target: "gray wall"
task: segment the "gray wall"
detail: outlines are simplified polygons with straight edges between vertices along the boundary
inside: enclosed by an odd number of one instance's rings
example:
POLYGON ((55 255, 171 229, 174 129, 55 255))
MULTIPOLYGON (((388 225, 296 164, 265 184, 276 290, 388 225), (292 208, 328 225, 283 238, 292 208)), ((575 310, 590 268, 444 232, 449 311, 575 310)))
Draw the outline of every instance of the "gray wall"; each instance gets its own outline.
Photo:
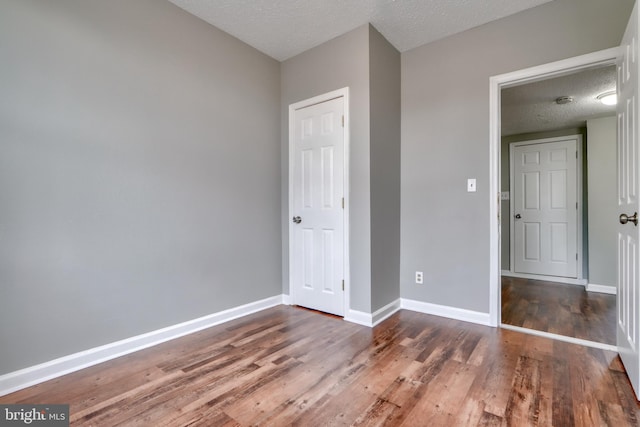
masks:
POLYGON ((370 65, 370 103, 371 124, 370 139, 371 161, 370 165, 371 181, 371 264, 372 271, 371 282, 372 312, 400 298, 399 280, 400 256, 400 198, 401 186, 400 182, 401 170, 400 158, 401 154, 400 127, 401 117, 400 80, 401 76, 400 63, 400 54, 374 27, 370 25, 370 43, 369 47, 370 65))
MULTIPOLYGON (((510 191, 510 144, 514 142, 534 140, 539 139, 559 137, 571 135, 582 135, 583 147, 583 204, 587 207, 587 200, 586 159, 587 131, 585 127, 579 128, 571 128, 542 132, 536 132, 505 136, 501 140, 501 192, 510 191)), ((501 270, 510 271, 510 200, 505 200, 501 202, 501 270)), ((583 250, 584 264, 588 264, 587 254, 584 250, 588 248, 587 241, 587 209, 583 209, 584 241, 583 250)), ((586 270, 583 272, 586 277, 586 270)))
POLYGON ((349 87, 350 93, 350 275, 350 309, 370 313, 399 298, 400 226, 400 54, 372 25, 366 25, 283 62, 281 66, 282 158, 283 262, 284 292, 289 293, 288 273, 288 108, 290 104, 344 87, 349 87))
POLYGON ((402 172, 401 295, 405 298, 483 312, 489 311, 489 135, 489 80, 491 76, 599 50, 619 45, 633 4, 633 0, 620 0, 613 3, 596 0, 558 0, 403 53, 402 61, 402 172), (477 178, 477 193, 466 193, 466 178, 477 178), (415 270, 425 271, 425 285, 414 284, 415 270))
MULTIPOLYGON (((287 105, 347 85, 351 91, 351 308, 369 313, 396 298, 397 222, 397 172, 396 96, 384 84, 397 85, 396 55, 368 24, 280 64, 165 1, 2 0, 0 19, 0 285, 0 369, 2 373, 288 291, 287 105), (376 124, 388 112, 385 126, 376 124)), ((488 179, 488 82, 490 76, 618 45, 633 1, 558 0, 402 54, 401 242, 400 295, 411 299, 488 312, 488 179), (478 193, 465 193, 468 177, 478 178, 478 193), (414 285, 414 270, 425 271, 425 286, 414 285)))
POLYGON ((587 120, 587 128, 589 140, 587 145, 589 200, 588 212, 589 216, 589 283, 598 285, 615 287, 617 275, 616 267, 617 263, 616 258, 617 249, 616 238, 616 231, 618 211, 617 204, 616 122, 616 116, 587 120))
POLYGON ((371 247, 370 184, 370 118, 369 107, 370 103, 369 82, 369 25, 364 25, 348 33, 285 61, 281 65, 281 121, 282 207, 283 253, 282 274, 284 281, 284 293, 289 293, 288 273, 288 108, 290 104, 345 87, 350 88, 350 242, 350 290, 351 308, 359 311, 371 312, 371 247))
POLYGON ((2 0, 0 7, 0 252, 0 374, 281 293, 280 214, 279 63, 165 1, 2 0))

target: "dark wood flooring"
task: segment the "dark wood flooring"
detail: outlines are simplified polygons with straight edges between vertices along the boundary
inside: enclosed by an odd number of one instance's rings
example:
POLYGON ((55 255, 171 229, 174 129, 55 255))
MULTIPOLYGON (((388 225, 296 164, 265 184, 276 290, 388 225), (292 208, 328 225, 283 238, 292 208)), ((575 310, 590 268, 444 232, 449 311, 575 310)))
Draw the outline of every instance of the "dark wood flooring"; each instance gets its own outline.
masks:
POLYGON ((78 426, 289 426, 318 426, 341 425, 366 426, 602 426, 638 426, 640 410, 620 361, 614 353, 515 332, 436 317, 403 310, 372 329, 293 307, 279 306, 86 369, 0 398, 0 403, 70 403, 71 425, 78 426))
POLYGON ((585 291, 584 287, 537 280, 507 277, 502 277, 502 323, 550 333, 613 345, 616 345, 616 296, 607 294, 585 291))

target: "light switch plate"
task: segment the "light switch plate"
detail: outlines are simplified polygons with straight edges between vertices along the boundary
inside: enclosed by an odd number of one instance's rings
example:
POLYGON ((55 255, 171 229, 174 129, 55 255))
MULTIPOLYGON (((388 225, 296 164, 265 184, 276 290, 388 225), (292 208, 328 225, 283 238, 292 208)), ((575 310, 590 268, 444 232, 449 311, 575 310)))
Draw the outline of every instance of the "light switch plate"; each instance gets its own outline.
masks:
POLYGON ((476 180, 475 178, 471 178, 467 180, 467 191, 470 192, 476 192, 476 180))
POLYGON ((510 200, 510 192, 508 191, 505 191, 501 192, 501 200, 505 200, 506 201, 510 200))

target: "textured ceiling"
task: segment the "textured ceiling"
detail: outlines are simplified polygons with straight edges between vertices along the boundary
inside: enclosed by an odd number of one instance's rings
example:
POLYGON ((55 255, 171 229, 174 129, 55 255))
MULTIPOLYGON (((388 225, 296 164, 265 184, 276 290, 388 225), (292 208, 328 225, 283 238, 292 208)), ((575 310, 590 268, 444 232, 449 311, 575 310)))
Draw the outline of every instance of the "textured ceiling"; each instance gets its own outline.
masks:
POLYGON ((502 116, 502 135, 509 135, 584 126, 587 119, 616 114, 616 106, 606 106, 597 99, 598 94, 616 89, 616 66, 610 66, 591 69, 572 74, 509 88, 502 90, 501 106, 502 116), (574 98, 574 102, 562 105, 558 105, 555 101, 559 96, 570 96, 574 98))
POLYGON ((171 2, 276 59, 282 61, 367 23, 373 24, 398 50, 402 52, 413 48, 547 2, 552 0, 170 0, 171 2))

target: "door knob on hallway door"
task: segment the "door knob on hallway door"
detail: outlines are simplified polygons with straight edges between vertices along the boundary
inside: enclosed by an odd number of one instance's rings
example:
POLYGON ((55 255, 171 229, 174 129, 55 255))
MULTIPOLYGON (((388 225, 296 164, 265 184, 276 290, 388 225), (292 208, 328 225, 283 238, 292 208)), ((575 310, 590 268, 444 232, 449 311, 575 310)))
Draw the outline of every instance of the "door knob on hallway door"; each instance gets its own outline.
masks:
POLYGON ((517 219, 521 219, 521 215, 519 214, 517 214, 513 216, 515 217, 513 218, 517 219))
POLYGON ((293 222, 297 224, 301 223, 302 222, 302 218, 299 216, 294 216, 292 219, 293 222))
POLYGON ((629 216, 625 214, 621 214, 619 217, 619 222, 624 225, 628 223, 629 222, 633 222, 636 227, 638 224, 638 214, 636 211, 633 216, 629 216))

